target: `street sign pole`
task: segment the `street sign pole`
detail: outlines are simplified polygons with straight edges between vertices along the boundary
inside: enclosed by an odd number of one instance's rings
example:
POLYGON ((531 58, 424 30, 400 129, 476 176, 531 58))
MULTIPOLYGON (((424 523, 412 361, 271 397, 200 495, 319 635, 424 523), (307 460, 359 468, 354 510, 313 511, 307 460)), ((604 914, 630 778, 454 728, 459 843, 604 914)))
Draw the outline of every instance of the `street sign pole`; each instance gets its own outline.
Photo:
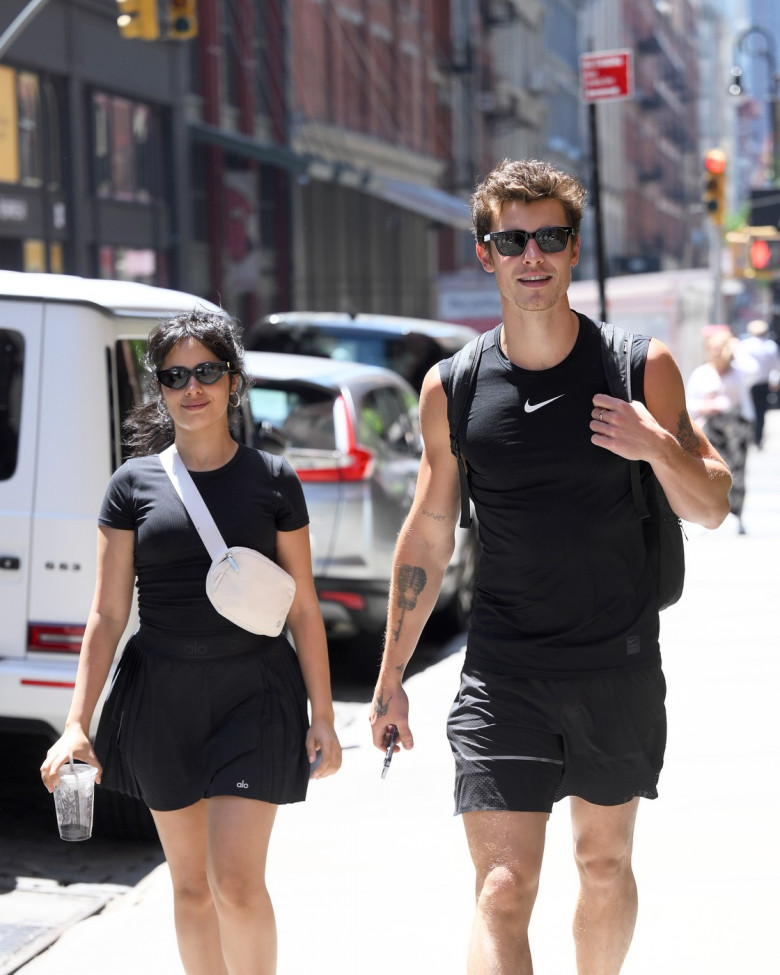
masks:
POLYGON ((591 151, 592 173, 591 179, 595 224, 596 255, 600 318, 602 322, 607 322, 606 285, 606 264, 603 237, 603 224, 600 191, 600 170, 597 113, 597 107, 595 102, 589 102, 588 111, 591 151))
POLYGON ((588 105, 588 114, 592 169, 592 195, 595 218, 597 272, 601 321, 607 321, 606 284, 606 261, 604 245, 600 182, 600 161, 597 110, 597 102, 629 98, 633 96, 632 51, 627 49, 583 54, 580 59, 583 98, 588 105))

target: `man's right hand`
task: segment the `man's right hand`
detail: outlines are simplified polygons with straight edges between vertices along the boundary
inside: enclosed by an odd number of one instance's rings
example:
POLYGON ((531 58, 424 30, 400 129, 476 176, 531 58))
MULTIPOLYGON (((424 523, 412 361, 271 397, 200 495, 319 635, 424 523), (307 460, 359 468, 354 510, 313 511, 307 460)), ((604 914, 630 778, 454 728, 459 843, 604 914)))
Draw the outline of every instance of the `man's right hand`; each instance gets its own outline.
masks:
POLYGON ((395 726, 398 731, 398 744, 406 750, 413 748, 414 744, 413 736, 409 727, 408 715, 409 709, 408 698, 402 686, 399 684, 390 689, 381 680, 377 685, 371 705, 369 720, 372 727, 372 736, 375 747, 383 751, 387 749, 387 734, 389 726, 395 726))

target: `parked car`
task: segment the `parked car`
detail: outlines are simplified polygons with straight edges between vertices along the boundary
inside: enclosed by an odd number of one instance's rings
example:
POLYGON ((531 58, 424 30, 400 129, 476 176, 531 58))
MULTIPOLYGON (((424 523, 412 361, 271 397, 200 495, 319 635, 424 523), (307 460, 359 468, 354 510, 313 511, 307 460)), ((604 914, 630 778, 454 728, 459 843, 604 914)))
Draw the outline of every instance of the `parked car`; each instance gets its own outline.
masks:
MULTIPOLYGON (((301 479, 310 515, 315 583, 329 637, 366 636, 372 646, 384 630, 393 554, 397 537, 414 495, 421 451, 417 392, 397 373, 380 367, 323 358, 271 353, 247 352, 246 362, 255 384, 250 391, 250 408, 256 427, 256 446, 286 455, 301 479)), ((459 530, 455 553, 445 576, 435 613, 436 624, 463 630, 471 610, 476 570, 476 532, 459 530)))
MULTIPOLYGON (((86 279, 73 276, 0 271, 0 622, 0 732, 37 736, 50 744, 61 734, 70 704, 81 645, 95 583, 97 514, 109 477, 124 460, 121 431, 122 415, 143 395, 145 374, 142 359, 149 330, 162 318, 200 307, 219 312, 217 307, 186 293, 128 282, 86 279)), ((153 835, 152 819, 143 805, 106 790, 96 804, 96 820, 109 821, 119 835, 153 835)), ((124 637, 138 622, 134 612, 124 637)))
POLYGON ((388 368, 400 374, 419 392, 426 372, 435 363, 453 354, 479 333, 468 326, 424 319, 374 314, 343 314, 332 312, 300 312, 279 313, 268 315, 246 330, 244 338, 246 349, 323 357, 364 363, 388 368))

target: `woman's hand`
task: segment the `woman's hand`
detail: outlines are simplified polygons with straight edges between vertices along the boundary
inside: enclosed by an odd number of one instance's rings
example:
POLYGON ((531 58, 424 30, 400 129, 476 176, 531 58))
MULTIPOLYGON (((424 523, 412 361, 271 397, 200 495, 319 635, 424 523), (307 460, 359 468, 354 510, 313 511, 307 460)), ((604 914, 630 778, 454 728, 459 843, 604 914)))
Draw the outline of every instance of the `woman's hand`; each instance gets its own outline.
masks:
POLYGON ((342 750, 332 721, 321 719, 314 719, 306 735, 306 749, 310 764, 314 765, 318 762, 312 773, 312 778, 319 779, 333 774, 340 769, 342 758, 342 750))
POLYGON ((43 783, 50 794, 58 783, 60 769, 72 759, 81 761, 97 767, 98 771, 96 779, 97 784, 101 781, 102 773, 102 767, 94 751, 87 735, 79 725, 74 725, 67 728, 59 740, 51 746, 43 763, 40 770, 43 783))

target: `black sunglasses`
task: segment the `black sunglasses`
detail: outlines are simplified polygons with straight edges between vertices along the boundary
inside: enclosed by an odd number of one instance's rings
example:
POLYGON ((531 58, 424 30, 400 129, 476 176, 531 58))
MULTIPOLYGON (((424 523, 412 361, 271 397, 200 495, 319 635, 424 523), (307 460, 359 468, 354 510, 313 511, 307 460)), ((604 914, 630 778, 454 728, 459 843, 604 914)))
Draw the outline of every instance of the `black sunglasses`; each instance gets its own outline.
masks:
POLYGON ((528 243, 531 239, 535 240, 542 252, 549 253, 561 252, 566 247, 570 236, 576 235, 572 227, 542 227, 533 233, 521 230, 510 230, 498 231, 484 235, 483 242, 493 241, 499 254, 503 256, 518 256, 522 255, 528 243))
POLYGON ((194 375, 199 384, 210 385, 214 383, 231 370, 231 363, 223 361, 203 362, 190 369, 180 366, 174 366, 170 368, 156 371, 156 378, 160 383, 169 388, 178 390, 183 388, 188 384, 190 377, 194 375))

